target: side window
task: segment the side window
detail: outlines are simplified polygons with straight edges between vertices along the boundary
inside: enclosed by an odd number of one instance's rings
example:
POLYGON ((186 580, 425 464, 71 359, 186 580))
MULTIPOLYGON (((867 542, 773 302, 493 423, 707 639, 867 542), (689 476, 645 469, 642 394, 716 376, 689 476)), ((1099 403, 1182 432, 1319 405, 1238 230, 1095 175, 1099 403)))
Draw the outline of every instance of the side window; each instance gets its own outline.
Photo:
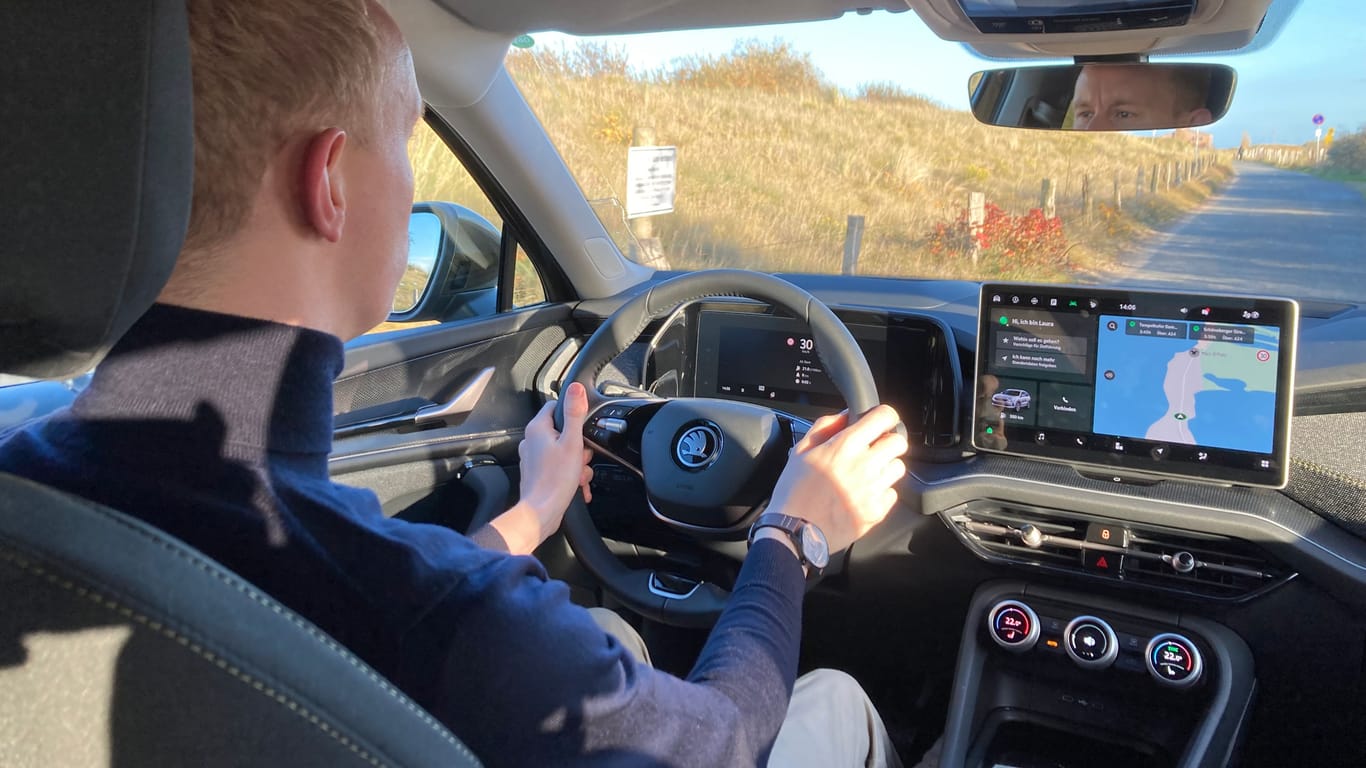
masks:
POLYGON ((546 301, 543 283, 537 269, 519 243, 516 250, 516 258, 512 299, 512 307, 517 308, 529 306, 546 301))
MULTIPOLYGON (((396 290, 389 319, 369 332, 373 333, 487 316, 498 312, 498 283, 502 270, 500 261, 505 223, 464 164, 425 121, 419 124, 408 146, 414 172, 415 198, 409 229, 409 264, 396 290)), ((512 291, 512 308, 528 306, 545 300, 543 284, 536 268, 518 243, 512 291)))

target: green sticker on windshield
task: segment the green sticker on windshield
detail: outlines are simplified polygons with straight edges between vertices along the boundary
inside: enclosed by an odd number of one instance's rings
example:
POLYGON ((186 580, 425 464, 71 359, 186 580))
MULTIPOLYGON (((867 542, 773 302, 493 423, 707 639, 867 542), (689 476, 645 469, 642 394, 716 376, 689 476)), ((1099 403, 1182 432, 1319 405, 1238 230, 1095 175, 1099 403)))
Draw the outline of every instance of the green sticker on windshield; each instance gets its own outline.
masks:
POLYGON ((522 49, 528 49, 534 46, 534 40, 530 35, 522 34, 513 39, 511 44, 515 47, 522 49))

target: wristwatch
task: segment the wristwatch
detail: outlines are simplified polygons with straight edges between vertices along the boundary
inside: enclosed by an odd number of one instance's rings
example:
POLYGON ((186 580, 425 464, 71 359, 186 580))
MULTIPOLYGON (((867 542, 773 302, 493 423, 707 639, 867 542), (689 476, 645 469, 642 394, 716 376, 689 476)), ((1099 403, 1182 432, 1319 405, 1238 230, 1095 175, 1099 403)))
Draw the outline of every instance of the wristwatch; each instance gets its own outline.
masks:
POLYGON ((762 528, 774 528, 784 531, 791 539, 802 563, 816 575, 829 564, 829 550, 827 541, 822 531, 815 525, 803 519, 776 512, 765 512, 758 517, 751 527, 748 536, 748 544, 752 547, 756 531, 762 528))

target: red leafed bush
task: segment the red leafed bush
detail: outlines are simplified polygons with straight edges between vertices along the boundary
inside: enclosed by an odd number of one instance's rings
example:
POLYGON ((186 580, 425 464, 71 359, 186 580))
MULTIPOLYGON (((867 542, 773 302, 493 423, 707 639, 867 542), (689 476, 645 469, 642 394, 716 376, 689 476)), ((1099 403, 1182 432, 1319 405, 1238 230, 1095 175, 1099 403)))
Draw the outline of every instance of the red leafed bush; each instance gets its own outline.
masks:
MULTIPOLYGON (((1046 218, 1041 209, 1031 209, 1026 215, 1012 215, 994 203, 988 203, 985 208, 985 221, 975 235, 982 256, 1003 262, 1014 262, 1020 265, 1056 263, 1062 259, 1068 245, 1060 217, 1046 218)), ((928 239, 929 251, 935 255, 952 255, 967 254, 969 247, 968 209, 963 209, 953 223, 940 223, 928 239)))

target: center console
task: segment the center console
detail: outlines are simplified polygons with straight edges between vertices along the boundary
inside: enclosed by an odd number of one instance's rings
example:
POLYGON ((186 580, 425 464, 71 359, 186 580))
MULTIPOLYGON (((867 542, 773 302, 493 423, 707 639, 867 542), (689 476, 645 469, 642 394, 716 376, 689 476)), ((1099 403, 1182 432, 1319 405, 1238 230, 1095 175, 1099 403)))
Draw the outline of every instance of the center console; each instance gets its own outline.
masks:
POLYGON ((975 594, 963 633, 940 765, 976 768, 1071 768, 1078 766, 1150 768, 1226 766, 1231 760, 1255 691, 1252 657, 1245 643, 1230 630, 1212 621, 1070 591, 1017 582, 996 582, 982 586, 975 594))

